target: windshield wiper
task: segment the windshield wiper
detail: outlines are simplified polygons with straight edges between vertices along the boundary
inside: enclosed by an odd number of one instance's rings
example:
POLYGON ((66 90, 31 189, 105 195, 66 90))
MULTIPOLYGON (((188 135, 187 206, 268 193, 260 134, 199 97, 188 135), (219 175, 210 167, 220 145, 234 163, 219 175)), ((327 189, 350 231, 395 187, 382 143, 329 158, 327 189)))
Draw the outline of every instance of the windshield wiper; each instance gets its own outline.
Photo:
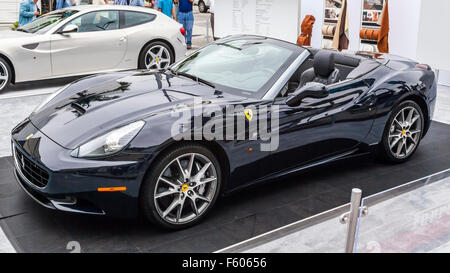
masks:
POLYGON ((178 75, 178 72, 169 67, 168 69, 167 67, 167 71, 168 71, 175 75, 178 75))
POLYGON ((174 71, 172 69, 168 70, 170 71, 176 75, 180 75, 191 79, 196 81, 198 84, 199 82, 209 86, 213 88, 216 88, 216 86, 212 83, 206 80, 202 79, 198 77, 184 72, 174 71))
POLYGON ((24 33, 28 33, 30 32, 26 30, 21 28, 18 28, 17 31, 26 32, 24 33))

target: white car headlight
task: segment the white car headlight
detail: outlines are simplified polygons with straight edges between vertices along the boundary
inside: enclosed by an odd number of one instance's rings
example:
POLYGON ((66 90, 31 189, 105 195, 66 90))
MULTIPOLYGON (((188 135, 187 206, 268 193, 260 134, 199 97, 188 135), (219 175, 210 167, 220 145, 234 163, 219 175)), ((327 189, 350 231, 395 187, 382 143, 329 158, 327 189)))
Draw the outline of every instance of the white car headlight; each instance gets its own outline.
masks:
POLYGON ((50 95, 40 104, 34 109, 32 113, 36 113, 46 106, 46 105, 58 95, 70 86, 70 84, 69 84, 65 86, 56 91, 50 95))
POLYGON ((76 149, 72 151, 71 156, 80 158, 84 158, 99 157, 113 154, 118 152, 125 148, 134 138, 139 132, 146 123, 143 121, 138 121, 116 129, 115 129, 82 145, 76 149))

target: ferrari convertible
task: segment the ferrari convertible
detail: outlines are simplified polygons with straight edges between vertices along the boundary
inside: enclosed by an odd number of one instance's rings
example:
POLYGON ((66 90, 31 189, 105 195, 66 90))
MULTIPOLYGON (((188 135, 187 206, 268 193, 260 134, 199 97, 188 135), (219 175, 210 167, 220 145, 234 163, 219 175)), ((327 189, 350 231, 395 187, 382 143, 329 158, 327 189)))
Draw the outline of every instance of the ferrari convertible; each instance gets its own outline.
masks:
POLYGON ((281 177, 342 159, 373 153, 392 163, 401 163, 411 158, 429 129, 434 110, 437 88, 435 75, 429 66, 396 56, 363 52, 345 53, 300 47, 287 42, 265 37, 242 35, 219 40, 202 48, 164 70, 147 70, 107 73, 78 80, 52 95, 12 131, 12 147, 17 181, 32 198, 45 207, 70 212, 131 217, 142 214, 152 222, 167 229, 182 229, 199 222, 211 211, 219 197, 256 183, 276 180, 281 177), (234 135, 214 139, 198 136, 195 132, 206 128, 210 121, 222 117, 227 121, 244 120, 244 126, 216 121, 213 132, 234 130, 234 135), (262 145, 270 141, 252 133, 251 126, 263 121, 270 122, 268 132, 271 139, 278 139, 271 149, 262 149, 262 145), (256 110, 263 107, 269 109, 262 114, 256 110))

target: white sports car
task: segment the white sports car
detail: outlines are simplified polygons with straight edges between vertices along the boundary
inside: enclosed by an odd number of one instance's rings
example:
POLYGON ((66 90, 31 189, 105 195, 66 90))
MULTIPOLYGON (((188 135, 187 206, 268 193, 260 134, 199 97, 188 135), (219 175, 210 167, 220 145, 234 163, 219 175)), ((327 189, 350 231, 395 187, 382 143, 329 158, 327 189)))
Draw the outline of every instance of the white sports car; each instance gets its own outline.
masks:
POLYGON ((159 12, 148 8, 113 5, 101 6, 76 6, 48 13, 21 27, 17 31, 10 30, 0 31, 0 92, 12 84, 21 82, 122 70, 135 69, 164 69, 177 60, 184 57, 186 52, 186 45, 182 25, 159 12))

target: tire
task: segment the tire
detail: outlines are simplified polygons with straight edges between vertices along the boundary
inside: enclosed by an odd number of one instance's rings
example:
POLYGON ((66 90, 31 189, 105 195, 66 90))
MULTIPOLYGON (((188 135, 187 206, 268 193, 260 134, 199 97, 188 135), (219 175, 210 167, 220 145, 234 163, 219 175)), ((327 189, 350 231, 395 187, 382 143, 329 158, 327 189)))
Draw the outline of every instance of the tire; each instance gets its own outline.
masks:
POLYGON ((4 58, 0 57, 0 92, 4 91, 9 85, 11 83, 12 75, 12 70, 9 64, 4 58))
POLYGON ((199 12, 202 13, 206 13, 208 9, 207 8, 205 3, 203 3, 205 2, 200 0, 198 4, 199 12))
POLYGON ((194 225, 201 221, 213 208, 218 198, 222 183, 222 179, 221 170, 219 162, 212 152, 203 146, 195 144, 185 144, 164 153, 156 163, 156 165, 152 166, 142 184, 140 194, 140 207, 146 219, 164 229, 177 230, 183 229, 194 225), (191 179, 182 181, 184 175, 180 171, 182 168, 191 179), (204 175, 197 175, 206 168, 204 175), (187 174, 189 169, 191 169, 191 175, 187 174), (194 161, 190 160, 194 154, 194 161))
POLYGON ((395 107, 387 123, 383 133, 382 146, 380 155, 382 160, 392 163, 403 163, 409 160, 413 156, 420 144, 423 135, 425 122, 422 111, 419 105, 413 101, 408 100, 401 103, 395 107))
POLYGON ((166 42, 156 41, 155 42, 151 42, 144 47, 140 53, 138 65, 138 69, 156 69, 160 70, 165 69, 170 65, 174 63, 175 59, 174 53, 166 42), (163 51, 159 50, 163 49, 163 51))

